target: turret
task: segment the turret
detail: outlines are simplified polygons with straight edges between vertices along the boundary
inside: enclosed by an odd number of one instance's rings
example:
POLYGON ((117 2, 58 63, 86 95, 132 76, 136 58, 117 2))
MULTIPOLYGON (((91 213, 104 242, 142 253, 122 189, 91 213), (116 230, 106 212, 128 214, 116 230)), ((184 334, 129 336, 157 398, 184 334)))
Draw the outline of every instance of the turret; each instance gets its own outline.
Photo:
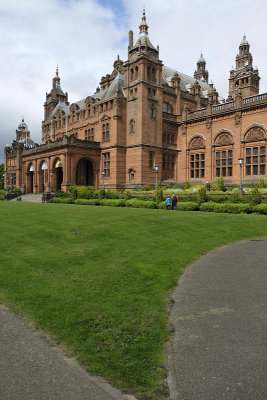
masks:
POLYGON ((44 104, 44 120, 47 120, 56 106, 59 102, 64 102, 68 105, 68 94, 63 92, 60 85, 60 78, 58 72, 58 66, 56 70, 56 74, 54 77, 52 81, 52 88, 50 92, 51 93, 46 93, 46 101, 44 104))
POLYGON ((229 85, 229 98, 235 98, 238 91, 240 90, 243 97, 247 97, 255 95, 259 93, 259 83, 260 79, 257 68, 253 69, 253 58, 249 50, 250 46, 247 40, 245 34, 239 46, 239 53, 236 57, 236 69, 232 68, 230 72, 229 85))
POLYGON ((209 74, 207 70, 206 69, 206 62, 203 56, 202 51, 199 59, 197 63, 197 69, 194 73, 194 78, 198 80, 202 80, 208 83, 209 74))

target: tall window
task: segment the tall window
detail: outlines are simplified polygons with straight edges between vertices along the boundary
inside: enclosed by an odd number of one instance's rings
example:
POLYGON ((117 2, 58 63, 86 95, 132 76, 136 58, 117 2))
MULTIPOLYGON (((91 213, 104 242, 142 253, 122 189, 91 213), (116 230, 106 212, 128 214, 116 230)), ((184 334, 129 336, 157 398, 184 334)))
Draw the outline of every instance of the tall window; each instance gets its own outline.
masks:
POLYGON ((191 153, 190 156, 190 177, 193 178, 204 178, 205 174, 205 153, 191 153))
POLYGON ((247 147, 246 150, 246 175, 265 175, 266 169, 266 146, 254 146, 252 147, 247 147))
POLYGON ((220 151, 216 151, 216 177, 225 177, 227 176, 231 177, 232 175, 233 155, 233 151, 231 150, 224 150, 220 151))
POLYGON ((109 153, 104 153, 103 156, 103 169, 105 172, 105 177, 110 177, 110 153, 108 152, 109 153))
POLYGON ((109 141, 110 139, 110 126, 108 122, 107 124, 103 124, 102 127, 102 141, 105 142, 109 141))
POLYGON ((94 129, 93 127, 90 131, 89 129, 89 134, 88 139, 90 142, 94 142, 94 129))
POLYGON ((149 152, 149 167, 151 170, 154 166, 154 152, 149 152))

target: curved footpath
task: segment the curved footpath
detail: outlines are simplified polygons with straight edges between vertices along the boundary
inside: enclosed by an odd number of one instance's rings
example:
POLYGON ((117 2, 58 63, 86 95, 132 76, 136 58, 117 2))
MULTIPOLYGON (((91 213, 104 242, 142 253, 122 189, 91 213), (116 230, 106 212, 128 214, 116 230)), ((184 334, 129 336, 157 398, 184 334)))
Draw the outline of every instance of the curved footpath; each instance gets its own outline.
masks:
MULTIPOLYGON (((175 301, 170 314, 173 336, 168 348, 170 400, 267 400, 267 238, 245 241, 223 247, 204 256, 187 268, 173 295, 175 301)), ((124 395, 99 378, 90 376, 74 361, 66 358, 51 341, 37 332, 20 316, 11 314, 6 308, 0 306, 0 400, 117 400, 136 399, 132 396, 124 395)))
POLYGON ((186 269, 173 295, 175 301, 171 311, 171 323, 173 334, 168 350, 169 365, 170 369, 168 378, 171 391, 171 400, 267 400, 267 238, 244 241, 230 245, 211 252, 186 269))

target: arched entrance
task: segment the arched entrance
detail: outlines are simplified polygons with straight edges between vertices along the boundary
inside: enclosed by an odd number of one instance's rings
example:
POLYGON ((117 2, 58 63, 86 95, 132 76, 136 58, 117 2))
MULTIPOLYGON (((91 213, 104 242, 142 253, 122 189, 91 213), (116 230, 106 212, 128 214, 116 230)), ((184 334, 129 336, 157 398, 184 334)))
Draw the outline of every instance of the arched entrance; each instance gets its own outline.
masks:
POLYGON ((34 166, 32 163, 29 167, 27 177, 28 175, 27 180, 27 192, 29 193, 33 193, 33 184, 34 170, 34 166))
POLYGON ((94 186, 94 175, 93 166, 90 160, 85 158, 79 161, 77 165, 76 178, 76 184, 79 185, 85 185, 94 186))
POLYGON ((55 164, 56 178, 56 191, 61 191, 61 187, 63 180, 63 165, 60 159, 58 159, 55 164))
POLYGON ((44 191, 44 187, 48 180, 48 166, 46 162, 44 160, 41 164, 41 167, 39 173, 39 193, 43 193, 44 191))

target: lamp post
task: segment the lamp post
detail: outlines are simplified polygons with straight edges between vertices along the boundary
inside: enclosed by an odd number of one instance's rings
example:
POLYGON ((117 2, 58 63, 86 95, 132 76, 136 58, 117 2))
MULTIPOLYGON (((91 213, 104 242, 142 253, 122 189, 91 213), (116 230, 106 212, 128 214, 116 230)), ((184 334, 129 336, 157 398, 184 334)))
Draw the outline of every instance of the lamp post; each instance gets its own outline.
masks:
POLYGON ((102 170, 102 189, 105 189, 104 180, 105 174, 105 170, 102 170))
POLYGON ((10 179, 11 177, 11 192, 13 189, 13 176, 11 175, 10 179))
POLYGON ((157 190, 158 186, 158 174, 159 166, 157 165, 155 165, 155 168, 154 168, 156 172, 156 179, 155 186, 155 190, 157 190))
POLYGON ((238 192, 241 194, 243 193, 242 184, 242 171, 243 159, 241 156, 239 159, 238 157, 238 161, 240 166, 240 177, 239 188, 238 192))
POLYGON ((50 171, 50 192, 52 192, 52 181, 53 171, 50 171))

